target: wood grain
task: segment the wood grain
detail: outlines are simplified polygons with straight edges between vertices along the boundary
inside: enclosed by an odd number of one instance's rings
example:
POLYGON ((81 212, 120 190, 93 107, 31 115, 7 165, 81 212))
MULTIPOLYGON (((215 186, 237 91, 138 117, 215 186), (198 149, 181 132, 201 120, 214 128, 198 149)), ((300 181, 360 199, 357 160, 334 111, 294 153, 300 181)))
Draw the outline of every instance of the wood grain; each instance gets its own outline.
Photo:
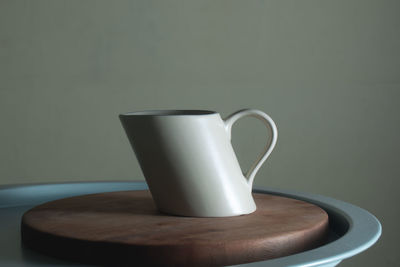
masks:
POLYGON ((153 265, 192 266, 215 266, 239 264, 269 259, 288 255, 310 249, 320 245, 325 241, 328 228, 328 216, 324 210, 312 204, 288 198, 264 194, 254 194, 258 211, 248 215, 220 218, 203 218, 171 216, 157 212, 149 191, 123 191, 86 195, 53 201, 36 207, 26 212, 22 219, 21 228, 22 240, 25 246, 46 254, 78 262, 117 266, 153 265))

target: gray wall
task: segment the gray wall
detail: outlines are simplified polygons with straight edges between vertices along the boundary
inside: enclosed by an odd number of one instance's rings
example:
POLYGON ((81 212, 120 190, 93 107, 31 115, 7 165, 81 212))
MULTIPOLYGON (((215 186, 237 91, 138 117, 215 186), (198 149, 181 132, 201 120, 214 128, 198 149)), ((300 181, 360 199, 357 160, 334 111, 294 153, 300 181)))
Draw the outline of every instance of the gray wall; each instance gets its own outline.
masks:
MULTIPOLYGON (((0 0, 0 184, 101 180, 142 180, 142 174, 117 118, 118 113, 146 109, 215 109, 225 116, 239 108, 250 107, 261 109, 271 115, 278 125, 280 136, 275 152, 256 177, 255 184, 323 194, 359 205, 375 214, 383 222, 383 237, 373 248, 345 262, 341 266, 396 266, 400 259, 398 251, 399 191, 400 59, 400 1, 226 1, 147 1, 8 1, 0 0)), ((247 169, 262 147, 265 131, 258 121, 245 119, 234 127, 233 142, 243 167, 247 169)))

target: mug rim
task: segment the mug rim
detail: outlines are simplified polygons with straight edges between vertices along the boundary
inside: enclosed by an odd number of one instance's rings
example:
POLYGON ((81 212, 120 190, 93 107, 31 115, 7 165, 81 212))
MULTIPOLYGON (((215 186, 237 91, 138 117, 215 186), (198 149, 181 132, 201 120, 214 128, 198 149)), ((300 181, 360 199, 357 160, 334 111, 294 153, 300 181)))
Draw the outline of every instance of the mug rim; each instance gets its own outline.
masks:
POLYGON ((213 115, 218 114, 217 112, 209 110, 191 110, 167 109, 163 109, 161 110, 144 110, 140 111, 128 112, 120 114, 120 116, 194 116, 213 115))

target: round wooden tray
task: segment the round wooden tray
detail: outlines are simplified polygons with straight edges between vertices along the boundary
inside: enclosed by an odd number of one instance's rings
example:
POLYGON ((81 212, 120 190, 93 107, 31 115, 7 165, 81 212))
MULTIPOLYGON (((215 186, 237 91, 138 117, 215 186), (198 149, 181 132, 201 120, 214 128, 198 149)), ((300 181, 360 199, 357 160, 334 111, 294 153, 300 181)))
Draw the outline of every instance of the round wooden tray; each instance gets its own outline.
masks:
POLYGON ((52 201, 33 208, 23 215, 21 226, 22 242, 28 247, 49 255, 80 262, 107 265, 167 265, 208 266, 229 265, 259 261, 284 256, 314 248, 325 242, 328 226, 328 216, 324 210, 313 204, 288 198, 264 194, 253 194, 257 207, 257 211, 248 215, 219 218, 201 218, 172 216, 160 213, 156 210, 149 191, 120 191, 79 196, 52 201))

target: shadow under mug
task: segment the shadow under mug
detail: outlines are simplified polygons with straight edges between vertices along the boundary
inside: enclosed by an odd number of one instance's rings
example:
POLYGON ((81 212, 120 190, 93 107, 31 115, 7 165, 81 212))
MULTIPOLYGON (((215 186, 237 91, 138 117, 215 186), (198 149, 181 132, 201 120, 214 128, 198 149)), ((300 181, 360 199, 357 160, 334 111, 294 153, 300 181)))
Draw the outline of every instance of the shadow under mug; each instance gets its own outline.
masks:
POLYGON ((138 160, 153 198, 158 209, 162 212, 176 215, 202 217, 218 217, 233 216, 252 213, 257 209, 251 193, 255 175, 272 151, 277 141, 277 128, 272 119, 262 111, 251 109, 246 109, 235 112, 223 120, 218 112, 202 110, 162 110, 144 111, 121 114, 119 117, 138 160), (234 123, 239 119, 247 116, 254 117, 262 121, 269 131, 267 143, 263 151, 247 173, 243 174, 231 144, 231 129, 234 123))

